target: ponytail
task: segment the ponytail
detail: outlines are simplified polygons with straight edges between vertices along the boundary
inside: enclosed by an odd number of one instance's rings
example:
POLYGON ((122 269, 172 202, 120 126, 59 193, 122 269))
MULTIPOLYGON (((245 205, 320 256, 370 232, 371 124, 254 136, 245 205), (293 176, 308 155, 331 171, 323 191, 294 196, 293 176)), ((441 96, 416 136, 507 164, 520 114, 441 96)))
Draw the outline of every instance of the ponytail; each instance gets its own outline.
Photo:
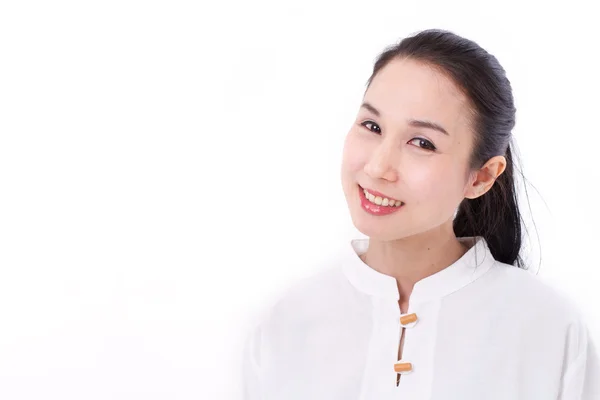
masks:
POLYGON ((493 256, 498 261, 525 269, 520 253, 522 241, 522 234, 521 215, 519 209, 514 176, 514 166, 511 145, 509 144, 505 156, 507 163, 505 170, 496 180, 490 189, 483 195, 473 199, 464 198, 461 203, 453 223, 454 232, 457 237, 482 236, 486 241, 493 256))

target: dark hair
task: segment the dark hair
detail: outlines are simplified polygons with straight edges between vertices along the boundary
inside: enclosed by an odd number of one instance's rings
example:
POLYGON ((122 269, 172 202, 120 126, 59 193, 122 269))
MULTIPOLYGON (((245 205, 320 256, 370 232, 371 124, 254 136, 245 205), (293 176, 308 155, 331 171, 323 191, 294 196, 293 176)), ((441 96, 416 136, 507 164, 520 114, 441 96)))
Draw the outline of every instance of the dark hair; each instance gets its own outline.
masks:
POLYGON ((367 83, 367 89, 378 72, 392 60, 406 58, 422 62, 440 71, 451 78, 459 86, 470 101, 472 109, 472 119, 475 138, 469 165, 471 170, 478 170, 493 156, 504 155, 508 164, 505 170, 486 193, 474 199, 465 198, 460 204, 452 226, 457 237, 474 236, 483 236, 496 260, 526 269, 520 254, 522 243, 522 227, 515 183, 515 167, 513 161, 512 130, 515 124, 516 109, 514 103, 510 81, 507 79, 505 71, 496 58, 474 42, 449 31, 437 29, 428 29, 403 39, 398 43, 388 47, 377 57, 372 74, 367 83))

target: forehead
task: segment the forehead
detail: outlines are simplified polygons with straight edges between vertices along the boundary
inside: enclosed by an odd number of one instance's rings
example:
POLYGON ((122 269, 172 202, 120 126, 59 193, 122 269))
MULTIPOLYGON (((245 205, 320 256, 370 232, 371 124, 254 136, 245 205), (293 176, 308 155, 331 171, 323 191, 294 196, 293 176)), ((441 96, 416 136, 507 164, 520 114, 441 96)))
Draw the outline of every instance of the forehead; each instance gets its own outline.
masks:
POLYGON ((467 98, 456 84, 446 75, 427 64, 409 59, 393 60, 383 67, 373 79, 363 99, 375 106, 386 120, 400 124, 411 118, 432 120, 443 126, 452 135, 467 128, 470 114, 467 98))

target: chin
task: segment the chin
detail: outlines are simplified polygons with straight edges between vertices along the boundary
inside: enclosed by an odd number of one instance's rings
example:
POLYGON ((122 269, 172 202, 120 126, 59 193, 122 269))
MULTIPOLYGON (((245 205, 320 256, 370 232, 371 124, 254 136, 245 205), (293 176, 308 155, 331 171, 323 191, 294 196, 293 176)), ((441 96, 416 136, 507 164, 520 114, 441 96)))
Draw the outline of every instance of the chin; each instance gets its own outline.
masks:
POLYGON ((352 218, 354 226, 359 232, 368 237, 374 239, 381 241, 388 241, 396 239, 403 236, 403 232, 399 232, 397 228, 388 224, 375 221, 368 221, 363 218, 356 218, 352 218))

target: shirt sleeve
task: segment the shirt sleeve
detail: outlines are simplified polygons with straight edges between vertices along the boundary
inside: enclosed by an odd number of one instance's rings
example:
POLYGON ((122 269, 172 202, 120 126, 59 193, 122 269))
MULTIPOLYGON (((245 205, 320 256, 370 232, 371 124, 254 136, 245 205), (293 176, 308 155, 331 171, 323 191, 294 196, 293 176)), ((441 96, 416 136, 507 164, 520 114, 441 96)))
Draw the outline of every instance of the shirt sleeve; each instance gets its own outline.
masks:
POLYGON ((261 332, 259 327, 254 327, 246 337, 243 351, 242 372, 243 400, 260 400, 263 398, 262 391, 261 377, 260 356, 260 352, 261 332))
POLYGON ((591 337, 589 330, 585 324, 580 319, 576 329, 578 338, 574 360, 568 363, 564 371, 559 400, 600 400, 600 360, 596 346, 596 344, 591 337))

